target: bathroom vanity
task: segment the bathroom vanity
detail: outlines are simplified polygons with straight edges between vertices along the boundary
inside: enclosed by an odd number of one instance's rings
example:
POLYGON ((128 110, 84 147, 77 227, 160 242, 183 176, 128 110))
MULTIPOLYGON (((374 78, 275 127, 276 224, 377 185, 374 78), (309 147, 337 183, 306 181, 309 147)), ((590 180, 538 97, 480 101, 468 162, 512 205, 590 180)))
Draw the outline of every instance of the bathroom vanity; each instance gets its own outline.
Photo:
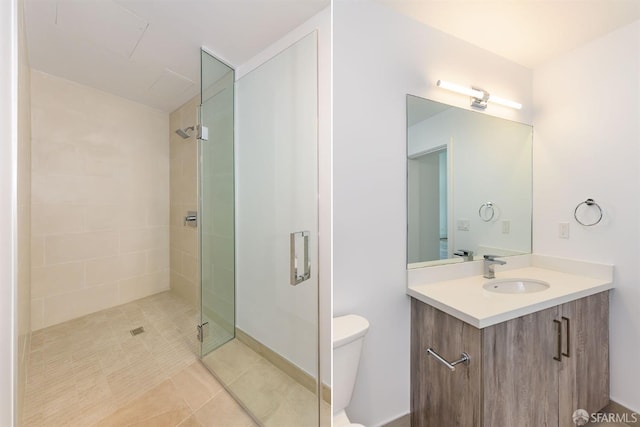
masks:
POLYGON ((529 258, 548 267, 532 266, 504 271, 499 274, 503 281, 526 277, 547 283, 549 287, 541 291, 505 294, 489 291, 488 281, 480 275, 409 285, 406 293, 412 296, 411 317, 411 425, 415 427, 427 426, 496 427, 529 426, 574 427, 573 412, 581 408, 592 414, 609 404, 609 365, 608 340, 609 290, 612 286, 612 267, 568 261, 564 272, 553 259, 533 256, 529 258), (445 363, 460 360, 453 368, 445 363), (470 361, 463 362, 465 353, 470 361))

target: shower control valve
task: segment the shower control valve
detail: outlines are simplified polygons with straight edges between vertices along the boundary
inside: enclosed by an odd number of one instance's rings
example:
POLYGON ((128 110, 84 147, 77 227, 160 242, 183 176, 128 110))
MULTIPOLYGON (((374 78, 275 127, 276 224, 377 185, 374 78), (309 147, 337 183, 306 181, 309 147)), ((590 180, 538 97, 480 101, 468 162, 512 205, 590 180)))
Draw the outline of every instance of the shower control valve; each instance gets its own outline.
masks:
POLYGON ((193 211, 188 211, 186 216, 184 218, 184 226, 197 227, 197 212, 193 211))

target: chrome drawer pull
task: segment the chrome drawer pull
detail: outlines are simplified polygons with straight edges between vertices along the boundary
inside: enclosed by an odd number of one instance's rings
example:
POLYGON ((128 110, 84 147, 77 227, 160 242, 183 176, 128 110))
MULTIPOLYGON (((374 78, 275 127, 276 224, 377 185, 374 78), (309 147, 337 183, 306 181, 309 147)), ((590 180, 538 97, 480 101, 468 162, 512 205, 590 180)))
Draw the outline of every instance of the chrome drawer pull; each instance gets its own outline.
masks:
POLYGON ((553 322, 556 326, 556 331, 557 345, 556 354, 558 354, 552 358, 555 360, 561 362, 562 353, 561 349, 562 345, 562 326, 561 322, 555 319, 554 318, 553 322))
POLYGON ((570 357, 570 319, 564 316, 562 316, 562 320, 567 322, 566 323, 566 352, 562 352, 562 356, 564 356, 568 358, 570 357))
POLYGON ((441 363, 448 367, 451 371, 455 371, 455 365, 462 363, 468 366, 470 362, 470 356, 465 352, 461 353, 461 358, 453 362, 449 362, 439 355, 436 351, 431 348, 427 348, 427 354, 434 357, 441 363))

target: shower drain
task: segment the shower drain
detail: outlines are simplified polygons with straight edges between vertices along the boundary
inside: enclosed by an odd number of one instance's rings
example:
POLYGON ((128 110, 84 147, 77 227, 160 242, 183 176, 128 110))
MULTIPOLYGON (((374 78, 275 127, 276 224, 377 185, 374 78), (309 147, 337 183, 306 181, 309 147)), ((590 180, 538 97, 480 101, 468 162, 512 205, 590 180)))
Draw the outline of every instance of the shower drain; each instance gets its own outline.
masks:
POLYGON ((134 336, 142 333, 145 332, 144 329, 145 328, 141 326, 134 329, 130 330, 131 335, 134 336))

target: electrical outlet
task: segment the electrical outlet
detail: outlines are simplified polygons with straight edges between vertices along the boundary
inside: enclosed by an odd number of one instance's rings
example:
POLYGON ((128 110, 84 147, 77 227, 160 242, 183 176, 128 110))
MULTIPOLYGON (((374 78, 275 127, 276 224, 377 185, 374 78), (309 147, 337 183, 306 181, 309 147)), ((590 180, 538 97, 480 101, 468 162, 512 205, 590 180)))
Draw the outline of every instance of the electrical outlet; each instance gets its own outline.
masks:
POLYGON ((510 232, 510 220, 503 220, 502 223, 502 233, 505 234, 509 234, 510 232))
POLYGON ((561 238, 568 239, 569 237, 569 223, 567 222, 563 222, 559 223, 559 237, 561 238))
POLYGON ((466 219, 459 219, 461 220, 457 220, 457 230, 462 231, 469 231, 470 227, 470 220, 466 219))

